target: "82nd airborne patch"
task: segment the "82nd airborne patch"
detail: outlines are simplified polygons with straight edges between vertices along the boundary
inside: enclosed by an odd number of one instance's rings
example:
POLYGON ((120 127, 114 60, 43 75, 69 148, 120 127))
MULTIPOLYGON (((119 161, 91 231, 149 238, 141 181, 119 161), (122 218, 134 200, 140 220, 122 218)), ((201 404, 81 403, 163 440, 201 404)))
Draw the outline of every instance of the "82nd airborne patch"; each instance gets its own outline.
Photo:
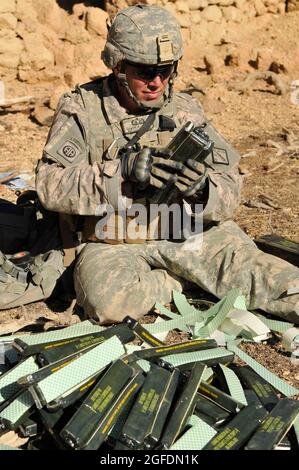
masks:
POLYGON ((79 143, 72 139, 73 140, 69 140, 65 141, 57 151, 58 154, 69 162, 73 162, 81 153, 82 151, 81 146, 79 143))

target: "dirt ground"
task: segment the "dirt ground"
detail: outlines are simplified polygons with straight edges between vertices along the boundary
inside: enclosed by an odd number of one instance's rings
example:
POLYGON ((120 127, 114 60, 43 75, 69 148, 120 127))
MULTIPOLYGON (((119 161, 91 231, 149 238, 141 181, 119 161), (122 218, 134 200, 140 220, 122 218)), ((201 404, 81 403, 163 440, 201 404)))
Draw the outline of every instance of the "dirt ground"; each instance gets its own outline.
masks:
MULTIPOLYGON (((270 15, 265 18, 256 18, 248 25, 234 25, 227 37, 217 45, 207 47, 201 42, 187 37, 185 57, 180 67, 180 76, 177 81, 177 89, 189 92, 201 100, 208 117, 222 133, 243 155, 240 167, 244 180, 241 204, 235 215, 235 220, 248 235, 253 238, 272 232, 299 241, 299 194, 298 187, 299 165, 299 92, 290 85, 299 78, 298 60, 299 56, 299 11, 283 16, 270 15), (249 74, 265 71, 273 58, 276 77, 285 85, 285 93, 280 95, 277 87, 262 80, 255 80, 241 93, 240 86, 249 74), (250 66, 248 59, 254 49, 261 50, 260 63, 253 58, 250 66), (214 64, 208 57, 221 58, 214 64), (203 62, 203 49, 209 59, 203 62), (226 53, 232 46, 234 51, 226 53)), ((0 110, 0 172, 7 168, 33 173, 36 163, 41 154, 48 130, 34 122, 30 116, 32 109, 25 104, 0 110)), ((295 386, 299 386, 299 367, 291 364, 289 356, 277 341, 266 344, 243 346, 252 356, 278 375, 295 386)), ((70 302, 60 300, 47 304, 43 302, 0 313, 1 322, 16 319, 44 318, 64 323, 64 314, 70 302)), ((18 81, 7 83, 7 97, 31 94, 38 98, 51 96, 53 85, 30 86, 18 81)), ((14 193, 0 185, 0 197, 15 200, 14 193)))

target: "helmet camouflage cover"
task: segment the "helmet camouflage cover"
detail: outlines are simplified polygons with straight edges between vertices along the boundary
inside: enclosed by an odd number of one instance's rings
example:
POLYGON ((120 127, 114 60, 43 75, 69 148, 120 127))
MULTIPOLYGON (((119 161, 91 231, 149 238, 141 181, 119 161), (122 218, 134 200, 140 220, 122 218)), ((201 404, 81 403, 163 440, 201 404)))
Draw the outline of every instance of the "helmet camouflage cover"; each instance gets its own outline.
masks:
POLYGON ((102 59, 108 68, 114 69, 120 61, 125 60, 135 63, 145 64, 160 65, 173 63, 177 61, 182 57, 183 47, 179 24, 173 15, 165 9, 157 6, 145 5, 137 5, 125 9, 121 11, 116 15, 108 32, 107 39, 102 55, 102 59))

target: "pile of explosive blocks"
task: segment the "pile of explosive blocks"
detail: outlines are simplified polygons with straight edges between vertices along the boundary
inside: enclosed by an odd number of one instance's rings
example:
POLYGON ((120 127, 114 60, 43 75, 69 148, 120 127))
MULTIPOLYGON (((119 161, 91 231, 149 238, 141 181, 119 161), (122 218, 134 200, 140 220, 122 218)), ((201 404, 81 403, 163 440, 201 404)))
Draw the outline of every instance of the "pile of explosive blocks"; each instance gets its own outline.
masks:
POLYGON ((23 436, 30 437, 23 449, 76 449, 105 451, 109 449, 126 450, 156 449, 173 450, 216 450, 257 449, 298 448, 298 438, 296 432, 299 410, 299 401, 282 396, 250 367, 233 365, 234 353, 218 346, 214 339, 196 339, 172 345, 165 345, 135 320, 127 316, 123 323, 105 328, 86 321, 63 329, 37 334, 0 338, 5 363, 1 365, 0 386, 0 437, 12 430, 23 436), (239 387, 240 400, 235 399, 230 392, 233 386, 239 387), (146 342, 146 348, 131 343, 136 337, 146 342), (199 350, 204 353, 201 361, 194 359, 199 350), (185 359, 181 364, 173 360, 182 354, 185 359))

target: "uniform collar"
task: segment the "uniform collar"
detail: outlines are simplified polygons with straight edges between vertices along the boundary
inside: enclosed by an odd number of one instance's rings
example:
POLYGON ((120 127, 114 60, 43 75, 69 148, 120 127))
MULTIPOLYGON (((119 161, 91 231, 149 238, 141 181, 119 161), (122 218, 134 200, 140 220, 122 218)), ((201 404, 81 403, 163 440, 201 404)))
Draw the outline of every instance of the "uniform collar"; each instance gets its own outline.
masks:
POLYGON ((110 74, 109 76, 104 78, 103 85, 103 105, 109 124, 112 124, 121 121, 129 116, 130 116, 124 108, 120 104, 116 96, 116 85, 114 75, 110 74))

